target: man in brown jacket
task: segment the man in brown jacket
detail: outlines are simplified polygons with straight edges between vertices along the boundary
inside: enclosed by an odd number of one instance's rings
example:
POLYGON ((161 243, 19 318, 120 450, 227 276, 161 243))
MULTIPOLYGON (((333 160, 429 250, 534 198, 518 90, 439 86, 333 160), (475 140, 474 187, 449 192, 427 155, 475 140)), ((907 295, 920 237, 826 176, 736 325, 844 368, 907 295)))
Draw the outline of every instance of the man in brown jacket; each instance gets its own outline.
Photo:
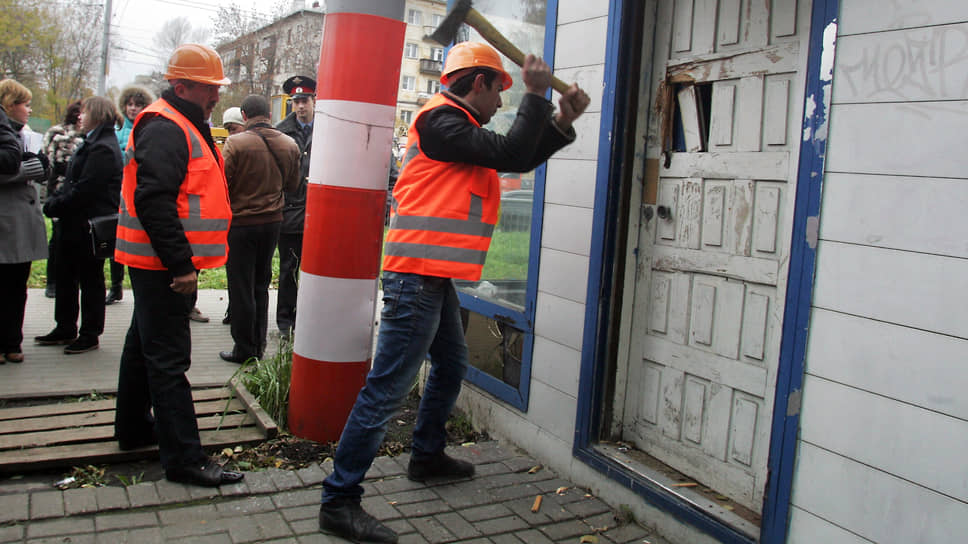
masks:
POLYGON ((233 216, 228 236, 229 254, 226 266, 230 307, 232 312, 231 329, 234 345, 233 350, 219 352, 224 361, 239 363, 262 356, 266 341, 268 310, 268 289, 271 279, 271 261, 278 239, 283 215, 284 191, 295 191, 300 181, 300 150, 293 139, 274 128, 269 121, 269 102, 263 96, 251 95, 243 100, 241 107, 245 130, 226 139, 223 151, 226 177, 233 216))

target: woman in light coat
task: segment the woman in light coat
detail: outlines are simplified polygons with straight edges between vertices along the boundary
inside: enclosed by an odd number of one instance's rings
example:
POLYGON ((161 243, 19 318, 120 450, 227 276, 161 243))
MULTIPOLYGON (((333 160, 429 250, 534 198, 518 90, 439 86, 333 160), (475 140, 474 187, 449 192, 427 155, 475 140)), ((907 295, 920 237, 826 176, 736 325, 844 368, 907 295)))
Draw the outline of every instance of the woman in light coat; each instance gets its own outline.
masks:
POLYGON ((21 344, 23 335, 22 331, 31 261, 47 258, 47 241, 44 223, 39 206, 38 189, 33 182, 44 183, 47 178, 47 160, 39 150, 32 151, 26 150, 24 131, 31 112, 32 93, 15 79, 0 80, 0 104, 6 113, 10 126, 18 133, 24 150, 18 172, 14 174, 0 175, 0 363, 7 362, 18 363, 24 360, 21 344))

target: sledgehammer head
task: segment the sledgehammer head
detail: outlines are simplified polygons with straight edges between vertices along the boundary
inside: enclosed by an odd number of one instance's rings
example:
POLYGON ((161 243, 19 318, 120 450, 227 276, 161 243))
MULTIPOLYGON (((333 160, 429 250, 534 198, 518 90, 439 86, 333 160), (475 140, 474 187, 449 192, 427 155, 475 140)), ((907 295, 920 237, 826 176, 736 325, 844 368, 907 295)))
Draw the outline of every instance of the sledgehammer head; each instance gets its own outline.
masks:
POLYGON ((451 11, 447 15, 435 31, 430 36, 430 38, 442 45, 447 46, 455 40, 460 27, 464 22, 466 17, 472 6, 471 0, 459 0, 451 11))

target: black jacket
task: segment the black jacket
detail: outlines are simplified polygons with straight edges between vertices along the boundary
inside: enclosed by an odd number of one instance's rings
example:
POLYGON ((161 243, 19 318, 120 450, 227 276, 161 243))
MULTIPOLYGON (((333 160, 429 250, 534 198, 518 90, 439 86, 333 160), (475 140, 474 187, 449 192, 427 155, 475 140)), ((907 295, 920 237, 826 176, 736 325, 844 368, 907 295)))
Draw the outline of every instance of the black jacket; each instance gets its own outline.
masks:
POLYGON ((94 129, 77 148, 67 165, 65 181, 57 192, 46 200, 43 210, 46 216, 60 218, 62 240, 69 242, 85 242, 89 240, 87 219, 117 213, 119 206, 122 175, 122 155, 112 124, 104 124, 94 129))
MULTIPOLYGON (((430 158, 438 161, 474 164, 504 172, 528 172, 547 160, 552 154, 575 139, 575 133, 572 127, 566 132, 559 129, 552 119, 553 106, 546 98, 530 93, 525 93, 519 106, 515 120, 505 136, 487 129, 476 127, 468 121, 467 116, 457 108, 448 105, 437 107, 418 118, 416 125, 419 134, 421 150, 430 158)), ((444 91, 448 97, 460 103, 461 99, 444 91)), ((408 150, 406 155, 410 156, 415 150, 408 150)))
POLYGON ((21 164, 22 150, 22 143, 17 133, 10 125, 4 110, 0 106, 0 175, 13 175, 18 173, 21 164))
POLYGON ((308 179, 312 146, 312 132, 305 136, 294 112, 290 114, 277 125, 277 129, 295 140, 301 152, 300 181, 297 190, 290 192, 285 192, 285 205, 283 211, 284 218, 280 233, 287 234, 303 234, 308 179))
MULTIPOLYGON (((142 119, 133 132, 135 148, 134 159, 138 166, 134 200, 139 220, 147 233, 156 254, 173 277, 188 274, 195 270, 191 258, 193 253, 177 213, 177 200, 181 185, 186 178, 190 151, 183 131, 177 124, 161 116, 142 119)), ((202 110, 199 106, 177 97, 169 88, 161 97, 195 125, 215 155, 216 148, 202 110)))

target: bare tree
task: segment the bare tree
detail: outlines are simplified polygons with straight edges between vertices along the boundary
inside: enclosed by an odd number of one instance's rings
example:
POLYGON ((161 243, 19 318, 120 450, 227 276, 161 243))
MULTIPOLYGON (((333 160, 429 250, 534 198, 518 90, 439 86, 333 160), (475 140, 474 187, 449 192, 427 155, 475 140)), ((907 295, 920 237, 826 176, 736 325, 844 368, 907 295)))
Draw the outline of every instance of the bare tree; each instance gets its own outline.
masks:
POLYGON ((39 56, 41 77, 46 86, 46 101, 55 120, 61 118, 67 104, 90 93, 100 60, 100 35, 99 30, 103 20, 103 9, 99 5, 78 3, 56 4, 52 3, 44 7, 47 35, 55 38, 38 40, 36 50, 39 56), (89 21, 84 25, 60 25, 58 21, 89 21))
POLYGON ((194 28, 187 17, 178 17, 169 20, 164 23, 154 38, 154 43, 162 57, 167 57, 179 46, 186 43, 205 43, 209 36, 209 31, 205 28, 194 28))

